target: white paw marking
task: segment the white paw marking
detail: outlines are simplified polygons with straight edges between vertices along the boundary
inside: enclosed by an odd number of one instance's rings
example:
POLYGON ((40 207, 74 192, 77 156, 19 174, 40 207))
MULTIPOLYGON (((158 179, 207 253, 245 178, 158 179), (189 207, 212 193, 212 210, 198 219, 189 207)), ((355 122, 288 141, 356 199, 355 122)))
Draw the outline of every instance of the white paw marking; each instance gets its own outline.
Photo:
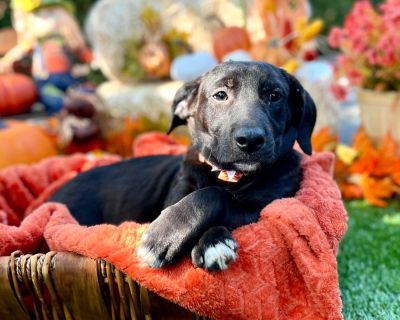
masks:
POLYGON ((237 242, 231 239, 225 239, 224 243, 230 248, 236 252, 236 251, 238 247, 237 242))
POLYGON ((159 268, 161 265, 160 261, 158 259, 151 250, 150 250, 144 246, 140 246, 137 251, 137 255, 140 261, 151 267, 155 268, 159 268))
POLYGON ((208 247, 205 251, 204 256, 204 267, 207 269, 211 268, 214 264, 218 265, 219 270, 225 270, 228 268, 228 264, 233 261, 236 260, 237 256, 236 252, 237 246, 236 242, 227 238, 224 242, 218 242, 216 245, 208 247))

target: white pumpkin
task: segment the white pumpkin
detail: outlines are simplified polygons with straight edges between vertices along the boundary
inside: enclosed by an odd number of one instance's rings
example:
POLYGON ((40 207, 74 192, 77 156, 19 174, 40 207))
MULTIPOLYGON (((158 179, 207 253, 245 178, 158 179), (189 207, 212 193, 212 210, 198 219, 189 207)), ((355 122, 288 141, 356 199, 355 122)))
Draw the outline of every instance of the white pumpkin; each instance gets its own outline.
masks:
POLYGON ((194 80, 195 79, 216 66, 217 62, 214 56, 209 53, 205 51, 202 51, 191 54, 188 54, 177 57, 173 62, 171 66, 170 73, 172 79, 181 81, 185 82, 194 80))

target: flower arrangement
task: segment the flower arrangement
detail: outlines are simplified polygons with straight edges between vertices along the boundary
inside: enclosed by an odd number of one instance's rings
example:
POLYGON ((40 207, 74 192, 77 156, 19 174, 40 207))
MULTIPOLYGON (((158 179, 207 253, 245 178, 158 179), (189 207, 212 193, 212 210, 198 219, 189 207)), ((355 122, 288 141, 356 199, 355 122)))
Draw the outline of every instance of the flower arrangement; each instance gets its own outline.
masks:
MULTIPOLYGON (((345 20, 343 28, 335 27, 331 30, 328 40, 331 47, 341 49, 342 53, 338 58, 337 74, 339 77, 346 76, 351 85, 357 85, 367 89, 382 91, 396 91, 400 90, 400 0, 385 0, 376 10, 368 0, 356 1, 345 20)), ((334 91, 343 96, 343 92, 337 87, 334 91)))

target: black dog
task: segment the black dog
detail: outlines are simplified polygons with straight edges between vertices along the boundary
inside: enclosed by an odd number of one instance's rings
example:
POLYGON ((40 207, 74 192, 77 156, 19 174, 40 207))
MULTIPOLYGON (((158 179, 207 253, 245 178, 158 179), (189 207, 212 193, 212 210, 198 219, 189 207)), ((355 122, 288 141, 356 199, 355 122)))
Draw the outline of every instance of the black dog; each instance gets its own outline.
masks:
POLYGON ((138 252, 143 261, 153 267, 161 267, 174 261, 185 253, 191 252, 194 265, 210 270, 226 269, 229 262, 236 258, 237 244, 228 231, 243 225, 256 222, 262 208, 273 200, 294 195, 301 181, 301 155, 292 149, 296 139, 305 154, 312 154, 310 139, 316 117, 316 108, 311 98, 296 79, 284 71, 266 63, 252 62, 229 62, 220 65, 195 81, 187 83, 177 92, 172 106, 173 118, 170 130, 187 123, 194 143, 186 156, 158 156, 138 158, 95 169, 80 175, 60 189, 50 200, 65 203, 80 223, 91 225, 105 222, 117 224, 123 221, 152 222, 142 238, 142 242, 138 252))

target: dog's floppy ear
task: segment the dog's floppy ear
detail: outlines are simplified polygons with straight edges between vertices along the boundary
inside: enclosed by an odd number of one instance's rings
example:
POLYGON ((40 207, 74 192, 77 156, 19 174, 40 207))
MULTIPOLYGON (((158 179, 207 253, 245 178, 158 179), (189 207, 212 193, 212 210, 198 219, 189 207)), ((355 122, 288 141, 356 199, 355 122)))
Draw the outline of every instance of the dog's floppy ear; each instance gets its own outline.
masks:
POLYGON ((172 118, 171 123, 169 129, 167 133, 171 133, 175 128, 181 125, 185 125, 188 118, 192 115, 194 110, 197 103, 197 97, 201 80, 201 78, 198 78, 192 81, 187 82, 179 89, 175 95, 171 108, 172 110, 172 118))
POLYGON ((284 71, 283 71, 285 75, 289 81, 290 91, 290 96, 289 101, 291 109, 292 109, 293 121, 292 123, 297 130, 297 141, 302 149, 306 154, 311 155, 312 153, 311 137, 314 127, 316 120, 316 107, 314 102, 309 93, 307 92, 296 78, 284 71))

